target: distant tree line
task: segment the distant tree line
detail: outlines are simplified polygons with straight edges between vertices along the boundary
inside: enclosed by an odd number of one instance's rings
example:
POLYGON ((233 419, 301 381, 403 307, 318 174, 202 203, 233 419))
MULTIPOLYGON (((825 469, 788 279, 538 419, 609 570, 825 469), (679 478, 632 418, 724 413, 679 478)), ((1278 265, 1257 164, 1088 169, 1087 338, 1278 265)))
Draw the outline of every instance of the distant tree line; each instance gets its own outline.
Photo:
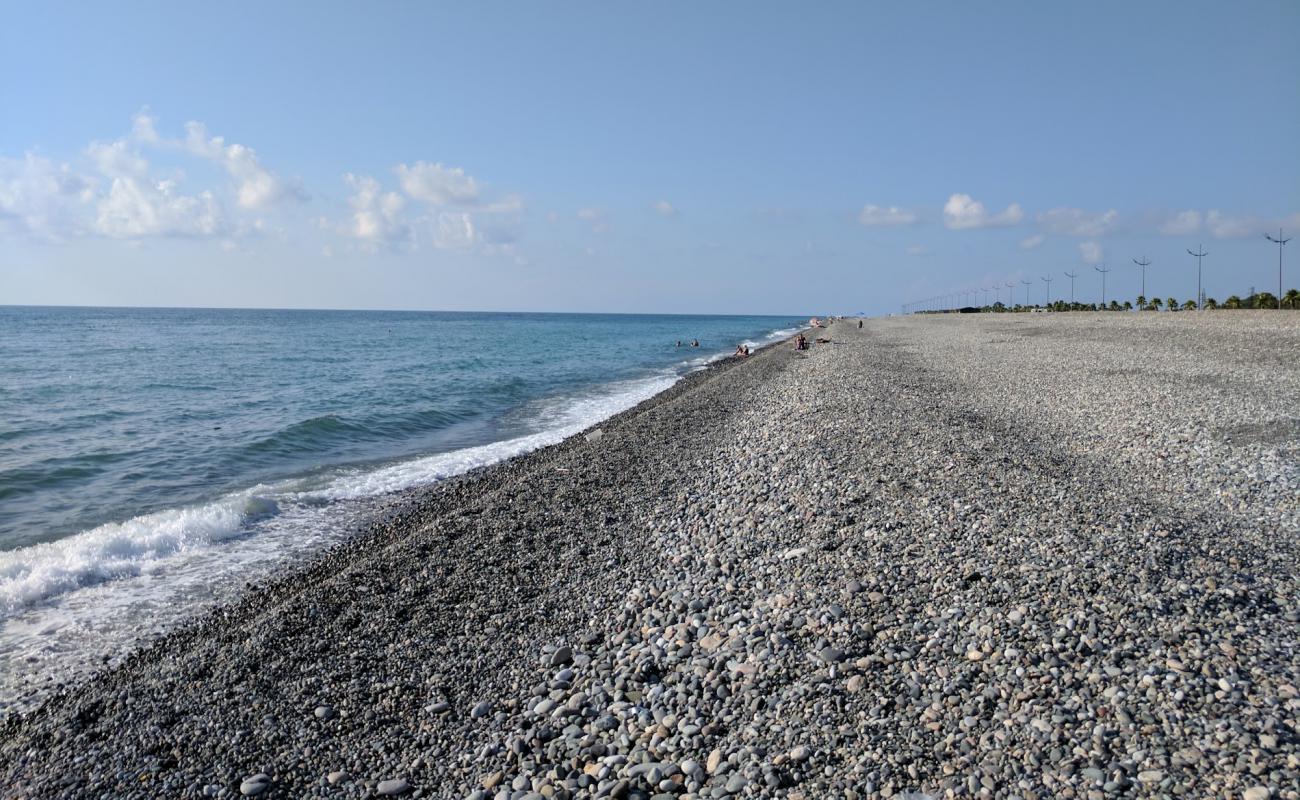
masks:
MULTIPOLYGON (((951 313, 959 311, 972 312, 1012 313, 1038 310, 1048 310, 1056 312, 1075 311, 1132 311, 1136 309, 1144 311, 1178 311, 1197 310, 1196 301, 1191 299, 1180 302, 1173 296, 1162 299, 1158 297, 1148 298, 1139 294, 1135 301, 1112 301, 1108 304, 1056 301, 1046 305, 1008 305, 998 301, 988 305, 933 311, 921 311, 915 313, 951 313)), ((1279 309, 1279 299, 1267 291, 1253 293, 1244 298, 1232 294, 1220 304, 1213 296, 1205 298, 1205 310, 1235 309, 1279 309)), ((1281 309, 1300 310, 1300 290, 1293 288, 1286 292, 1281 299, 1281 309)))

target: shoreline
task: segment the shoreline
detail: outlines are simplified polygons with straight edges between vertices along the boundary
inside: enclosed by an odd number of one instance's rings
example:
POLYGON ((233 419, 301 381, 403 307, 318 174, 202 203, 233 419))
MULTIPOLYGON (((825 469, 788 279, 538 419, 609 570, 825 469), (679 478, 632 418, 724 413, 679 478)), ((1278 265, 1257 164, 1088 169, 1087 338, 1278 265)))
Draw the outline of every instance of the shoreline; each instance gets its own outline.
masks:
MULTIPOLYGON (((137 662, 150 662, 172 647, 207 630, 218 617, 223 625, 233 619, 256 615, 269 596, 276 603, 300 591, 303 586, 328 575, 339 558, 362 557, 365 550, 393 533, 392 526, 408 519, 420 505, 430 501, 430 495, 443 489, 445 485, 510 480, 509 474, 531 469, 531 459, 546 460, 548 451, 580 448, 586 434, 654 407, 740 363, 741 359, 720 350, 702 363, 687 368, 670 386, 639 402, 554 443, 529 450, 424 484, 398 489, 375 496, 330 500, 329 505, 358 503, 375 507, 363 513, 365 521, 344 539, 303 560, 273 566, 257 583, 249 583, 236 595, 204 608, 161 635, 137 642, 126 657, 109 668, 81 676, 66 687, 46 694, 38 703, 0 715, 0 729, 21 724, 25 718, 41 713, 48 702, 65 700, 67 695, 76 693, 137 662), (508 473, 498 478, 497 471, 508 473)), ((755 346, 754 354, 777 348, 793 339, 795 334, 755 346)))
MULTIPOLYGON (((261 583, 294 569, 350 536, 401 492, 550 445, 601 422, 603 415, 621 412, 728 354, 715 346, 678 352, 670 367, 647 366, 628 378, 613 379, 532 399, 527 402, 551 414, 538 429, 501 430, 496 438, 396 460, 370 461, 354 470, 344 463, 327 468, 309 484, 299 475, 268 476, 254 485, 189 504, 148 510, 127 520, 106 522, 50 542, 9 551, 0 569, 13 578, 3 586, 14 604, 5 623, 8 637, 0 667, 0 720, 31 710, 54 685, 79 683, 104 663, 116 663, 133 644, 189 623, 195 617, 239 598, 228 577, 219 577, 205 566, 219 560, 225 575, 261 583), (175 541, 175 550, 153 544, 159 528, 175 541), (115 622, 123 614, 135 615, 145 630, 115 622), (89 633, 79 642, 62 632, 71 629, 89 633), (166 573, 166 583, 151 582, 151 572, 166 573), (150 613, 148 606, 159 601, 167 606, 150 613), (102 582, 98 570, 106 570, 111 577, 102 582)), ((754 335, 758 346, 778 342, 785 328, 754 335)))
POLYGON ((1297 776, 1295 649, 1286 645, 1298 615, 1295 433, 1269 423, 1292 408, 1297 369, 1284 360, 1270 390, 1244 378, 1300 342, 1295 326, 1271 346, 1252 331, 1194 331, 1178 321, 1118 321, 1098 333, 1081 321, 1032 318, 963 325, 964 320, 881 319, 832 325, 829 343, 800 354, 784 343, 708 366, 584 435, 402 495, 372 528, 291 575, 283 575, 4 727, 2 781, 25 797, 83 794, 210 796, 362 796, 391 790, 436 797, 582 797, 885 796, 905 791, 1083 796, 1110 781, 1118 790, 1286 797, 1297 776), (1219 741, 1201 719, 1231 719, 1234 733, 1219 741), (1077 379, 1066 387, 1046 368, 1064 358, 1077 379), (1171 386, 1142 380, 1152 373, 1186 378, 1171 386))

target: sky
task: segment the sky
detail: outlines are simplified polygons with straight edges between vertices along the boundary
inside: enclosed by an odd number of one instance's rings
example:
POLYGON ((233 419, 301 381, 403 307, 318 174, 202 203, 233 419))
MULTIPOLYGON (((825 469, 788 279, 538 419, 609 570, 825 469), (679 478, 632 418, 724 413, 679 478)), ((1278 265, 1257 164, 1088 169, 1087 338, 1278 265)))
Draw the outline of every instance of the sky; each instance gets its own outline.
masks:
MULTIPOLYGON (((1098 301, 1104 263, 1108 297, 1134 298, 1142 288, 1134 258, 1148 258, 1147 294, 1188 299, 1196 293, 1196 261, 1186 250, 1205 247, 1204 284, 1210 297, 1277 289, 1277 249, 1262 234, 1300 231, 1300 3, 1289 0, 1225 2, 475 3, 34 3, 0 0, 0 304, 713 313, 897 313, 905 303, 945 292, 1016 284, 1016 301, 1066 297, 1072 271, 1078 300, 1098 301)), ((1300 245, 1289 245, 1286 287, 1300 286, 1300 245)))

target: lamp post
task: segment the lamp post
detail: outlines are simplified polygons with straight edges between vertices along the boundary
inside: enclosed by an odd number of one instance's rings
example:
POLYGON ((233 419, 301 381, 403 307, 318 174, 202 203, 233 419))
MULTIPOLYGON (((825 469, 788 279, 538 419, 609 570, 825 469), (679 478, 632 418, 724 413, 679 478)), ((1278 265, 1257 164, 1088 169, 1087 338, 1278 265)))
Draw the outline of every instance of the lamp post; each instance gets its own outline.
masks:
POLYGON ((1210 254, 1203 250, 1203 245, 1198 245, 1198 251, 1194 252, 1189 249, 1186 251, 1197 258, 1198 268, 1198 284, 1197 297, 1196 301, 1198 310, 1203 310, 1202 297, 1202 258, 1210 254))
POLYGON ((1278 306, 1278 310, 1282 310, 1282 293, 1283 289, 1282 272, 1282 266, 1283 246, 1292 239, 1283 237, 1282 229, 1279 227, 1279 234, 1277 239, 1266 233, 1265 237, 1270 241, 1278 244, 1279 250, 1278 273, 1278 293, 1277 298, 1278 306))
POLYGON ((1142 271, 1142 287, 1141 294, 1144 298, 1146 294, 1145 289, 1145 270, 1151 263, 1144 255, 1142 259, 1143 260, 1133 259, 1133 262, 1141 267, 1142 271))
POLYGON ((1093 268, 1102 274, 1102 290, 1101 307, 1103 311, 1105 309, 1106 297, 1105 285, 1106 283, 1106 274, 1110 271, 1110 268, 1106 268, 1104 264, 1093 268))
POLYGON ((1050 306, 1050 284, 1054 278, 1050 276, 1041 276, 1041 279, 1046 283, 1045 292, 1045 301, 1044 306, 1046 307, 1050 306))
POLYGON ((1074 289, 1075 283, 1074 283, 1077 273, 1072 273, 1068 272, 1063 273, 1071 279, 1071 288, 1070 301, 1072 306, 1075 301, 1075 296, 1074 289))

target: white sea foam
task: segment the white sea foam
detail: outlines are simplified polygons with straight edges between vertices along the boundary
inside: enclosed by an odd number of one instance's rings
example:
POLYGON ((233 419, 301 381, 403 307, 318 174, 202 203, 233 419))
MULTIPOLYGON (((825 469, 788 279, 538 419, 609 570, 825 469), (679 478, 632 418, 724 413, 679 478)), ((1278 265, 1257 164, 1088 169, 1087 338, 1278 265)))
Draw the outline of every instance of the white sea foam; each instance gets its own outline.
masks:
POLYGON ((312 486, 300 479, 256 487, 193 507, 164 510, 117 523, 111 523, 56 541, 0 553, 0 616, 79 589, 155 571, 179 568, 180 563, 214 547, 229 550, 227 570, 238 570, 243 564, 238 550, 249 543, 229 544, 229 539, 253 539, 259 534, 252 524, 279 512, 281 506, 371 497, 450 477, 555 443, 636 404, 671 386, 678 378, 664 375, 642 380, 607 385, 594 393, 544 405, 535 412, 539 431, 520 437, 399 462, 377 468, 343 470, 312 486))
POLYGON ((402 462, 373 470, 340 475, 323 488, 303 493, 304 498, 334 500, 373 496, 440 480, 556 443, 639 403, 668 388, 679 379, 675 376, 666 375, 648 379, 609 385, 598 393, 551 404, 538 410, 535 415, 544 429, 532 434, 402 462))
POLYGON ((188 508, 164 510, 118 523, 109 523, 67 538, 0 553, 0 610, 11 610, 84 587, 140 574, 193 550, 218 544, 238 535, 246 519, 265 514, 274 501, 259 497, 253 489, 204 505, 188 508))

